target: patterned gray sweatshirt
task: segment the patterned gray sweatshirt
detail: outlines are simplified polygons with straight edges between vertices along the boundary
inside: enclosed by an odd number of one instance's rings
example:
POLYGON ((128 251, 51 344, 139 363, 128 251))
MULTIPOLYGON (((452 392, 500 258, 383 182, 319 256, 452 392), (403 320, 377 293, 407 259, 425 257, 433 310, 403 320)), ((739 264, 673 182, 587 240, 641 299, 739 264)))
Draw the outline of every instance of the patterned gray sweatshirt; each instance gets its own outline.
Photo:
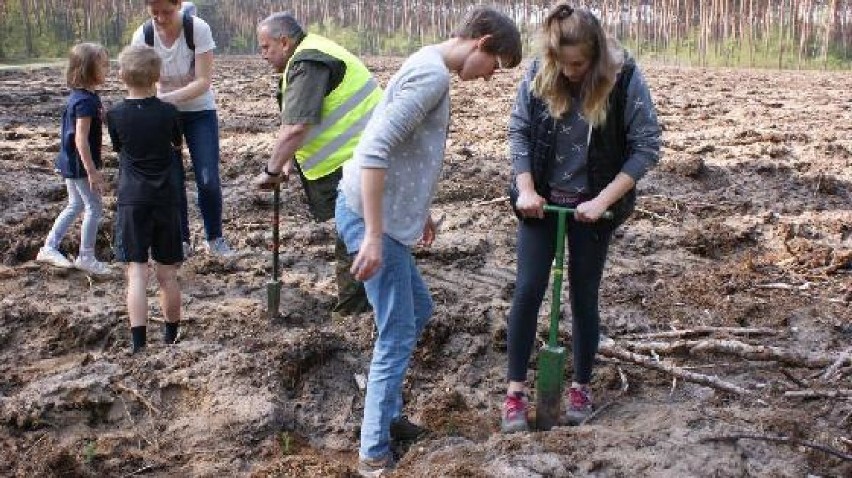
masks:
POLYGON ((383 200, 383 221, 384 233, 406 245, 413 245, 421 238, 443 164, 450 109, 450 74, 437 47, 429 46, 423 48, 408 58, 397 73, 390 79, 383 96, 364 131, 352 159, 344 163, 342 179, 339 188, 344 195, 348 206, 355 212, 363 217, 361 178, 362 168, 381 168, 386 170, 383 200))

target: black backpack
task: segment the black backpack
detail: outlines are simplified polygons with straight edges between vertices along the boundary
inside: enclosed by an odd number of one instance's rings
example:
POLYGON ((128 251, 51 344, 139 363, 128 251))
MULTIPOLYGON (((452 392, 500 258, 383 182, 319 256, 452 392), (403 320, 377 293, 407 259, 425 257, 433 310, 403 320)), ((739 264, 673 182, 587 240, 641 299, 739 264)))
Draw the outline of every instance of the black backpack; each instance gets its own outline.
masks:
MULTIPOLYGON (((195 51, 194 34, 194 26, 192 17, 189 13, 185 12, 182 15, 182 24, 185 41, 189 49, 194 52, 195 51)), ((145 44, 152 47, 154 46, 154 33, 155 35, 153 20, 150 19, 143 24, 143 34, 145 44)), ((195 58, 193 54, 189 70, 194 71, 195 58)))

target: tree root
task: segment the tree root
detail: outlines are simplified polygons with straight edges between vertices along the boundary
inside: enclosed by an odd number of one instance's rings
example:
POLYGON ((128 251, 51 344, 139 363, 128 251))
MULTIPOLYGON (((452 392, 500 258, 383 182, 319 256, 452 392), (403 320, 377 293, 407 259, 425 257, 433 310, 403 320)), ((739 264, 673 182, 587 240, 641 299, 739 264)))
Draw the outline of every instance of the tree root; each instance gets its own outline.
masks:
POLYGON ((781 333, 779 330, 767 328, 718 327, 701 326, 690 329, 668 331, 639 334, 635 334, 620 336, 619 339, 630 340, 634 340, 676 338, 699 337, 708 336, 716 334, 756 336, 765 335, 777 335, 781 333))
POLYGON ((751 395, 751 391, 720 379, 716 377, 691 372, 679 367, 649 358, 629 351, 615 345, 614 341, 609 339, 602 342, 598 351, 601 355, 617 359, 669 374, 686 381, 702 385, 736 395, 746 396, 751 395))
POLYGON ((710 354, 723 354, 737 356, 749 360, 776 361, 786 365, 808 368, 821 368, 837 362, 844 363, 845 357, 840 360, 832 356, 820 354, 803 354, 772 346, 754 345, 736 340, 710 339, 702 340, 682 340, 671 342, 625 342, 625 348, 638 352, 673 353, 687 353, 691 355, 710 354))

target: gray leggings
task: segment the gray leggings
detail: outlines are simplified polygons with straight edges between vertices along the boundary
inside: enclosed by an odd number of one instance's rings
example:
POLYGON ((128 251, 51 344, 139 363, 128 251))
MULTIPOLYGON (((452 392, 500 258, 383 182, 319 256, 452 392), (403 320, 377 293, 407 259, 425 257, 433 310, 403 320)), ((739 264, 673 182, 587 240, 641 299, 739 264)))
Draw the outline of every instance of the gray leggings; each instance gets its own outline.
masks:
MULTIPOLYGON (((591 380, 592 368, 599 341, 599 313, 598 306, 599 290, 612 230, 607 222, 590 224, 577 222, 569 217, 566 229, 566 256, 568 264, 566 281, 569 288, 572 316, 574 381, 587 385, 591 380)), ((521 221, 517 235, 517 275, 511 310, 508 319, 508 381, 525 382, 532 348, 534 343, 539 310, 550 279, 551 265, 555 256, 556 222, 554 215, 548 215, 542 220, 521 221)))
POLYGON ((79 255, 81 257, 94 257, 94 250, 97 234, 98 224, 103 214, 102 201, 100 195, 94 193, 91 189, 87 178, 73 179, 65 178, 69 202, 65 209, 60 213, 46 239, 45 245, 52 248, 57 249, 66 233, 79 215, 83 212, 83 217, 79 255))

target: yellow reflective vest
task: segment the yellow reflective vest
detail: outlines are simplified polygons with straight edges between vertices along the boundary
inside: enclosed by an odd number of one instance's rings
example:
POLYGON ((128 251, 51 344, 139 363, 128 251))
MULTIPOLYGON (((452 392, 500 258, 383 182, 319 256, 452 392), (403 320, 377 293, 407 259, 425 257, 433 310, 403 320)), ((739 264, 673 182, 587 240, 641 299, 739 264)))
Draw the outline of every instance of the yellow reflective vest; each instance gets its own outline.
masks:
POLYGON ((351 158, 362 132, 381 97, 382 91, 375 79, 362 62, 355 56, 339 45, 328 39, 314 34, 308 34, 301 42, 289 60, 281 79, 281 92, 286 90, 288 72, 293 60, 302 50, 317 50, 339 60, 345 64, 345 74, 339 85, 323 99, 320 124, 312 126, 300 149, 296 153, 296 159, 304 176, 309 180, 319 179, 335 171, 347 160, 351 158))

